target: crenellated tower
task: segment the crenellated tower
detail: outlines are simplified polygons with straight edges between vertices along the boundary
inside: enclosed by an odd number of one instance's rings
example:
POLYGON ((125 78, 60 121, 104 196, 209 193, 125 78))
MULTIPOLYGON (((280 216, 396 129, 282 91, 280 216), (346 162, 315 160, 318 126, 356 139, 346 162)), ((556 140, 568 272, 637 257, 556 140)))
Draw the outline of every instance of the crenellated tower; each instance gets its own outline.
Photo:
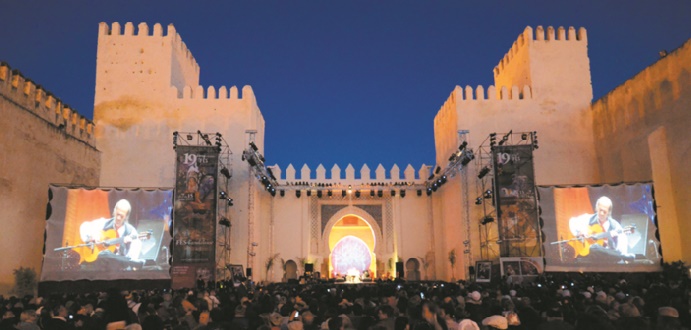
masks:
POLYGON ((545 29, 540 25, 534 30, 530 27, 526 27, 509 50, 493 70, 496 88, 519 86, 530 86, 535 96, 539 98, 559 100, 570 99, 576 95, 589 103, 592 99, 592 89, 589 59, 587 53, 587 34, 585 28, 568 27, 568 30, 563 27, 554 28, 550 26, 545 29))
POLYGON ((117 22, 109 26, 105 23, 99 24, 96 79, 95 104, 107 101, 112 101, 115 96, 127 95, 135 97, 167 92, 172 85, 181 92, 185 86, 199 86, 200 67, 172 24, 168 25, 165 36, 161 24, 155 24, 151 32, 147 23, 140 23, 135 31, 133 23, 126 23, 123 30, 121 25, 117 22))

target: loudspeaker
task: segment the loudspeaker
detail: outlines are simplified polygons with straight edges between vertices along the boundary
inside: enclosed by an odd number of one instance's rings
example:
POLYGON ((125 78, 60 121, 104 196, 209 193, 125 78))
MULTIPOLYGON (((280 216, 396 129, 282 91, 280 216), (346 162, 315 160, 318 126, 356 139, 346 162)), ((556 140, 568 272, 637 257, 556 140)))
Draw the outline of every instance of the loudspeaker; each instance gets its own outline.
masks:
POLYGON ((402 262, 396 262, 396 268, 397 278, 405 279, 404 268, 404 263, 402 262))
POLYGON ((246 271, 246 277, 250 278, 252 275, 252 268, 247 268, 246 271))
POLYGON ((311 263, 306 263, 305 266, 305 273, 312 273, 314 270, 314 265, 311 263))

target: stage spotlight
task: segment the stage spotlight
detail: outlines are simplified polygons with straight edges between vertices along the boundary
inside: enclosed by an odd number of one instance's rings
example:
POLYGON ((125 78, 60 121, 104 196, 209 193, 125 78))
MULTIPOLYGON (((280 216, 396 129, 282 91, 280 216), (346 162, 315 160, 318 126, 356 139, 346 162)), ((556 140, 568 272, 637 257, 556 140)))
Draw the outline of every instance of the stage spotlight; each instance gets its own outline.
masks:
POLYGON ((428 187, 426 191, 427 196, 430 196, 432 193, 432 188, 430 188, 428 187))
POLYGON ((356 198, 360 198, 361 192, 360 194, 360 190, 356 190, 355 192, 355 196, 356 198))
POLYGON ((186 137, 187 140, 189 141, 193 140, 193 136, 191 134, 187 134, 186 137))
POLYGON ((270 186, 269 191, 272 197, 275 197, 276 193, 276 192, 275 188, 271 187, 270 186))
POLYGON ((493 194, 492 190, 489 189, 484 192, 484 198, 487 199, 491 199, 493 195, 493 194))
POLYGON ((230 227, 231 225, 231 224, 228 218, 224 217, 222 217, 219 222, 219 224, 225 227, 230 227))
POLYGON ((232 207, 234 205, 233 203, 233 199, 231 198, 230 197, 227 201, 227 205, 232 207))
POLYGON ((480 171, 478 175, 478 179, 481 179, 488 174, 490 170, 488 166, 484 166, 480 171))
POLYGON ((440 172, 441 168, 440 166, 437 166, 434 173, 437 174, 440 172))
POLYGON ((375 196, 375 191, 374 190, 370 190, 370 196, 373 197, 375 196))
POLYGON ((436 192, 438 188, 439 187, 437 183, 435 182, 432 186, 432 190, 436 192))
POLYGON ((457 157, 455 153, 451 155, 448 160, 449 162, 453 162, 456 158, 457 157))
POLYGON ((333 193, 332 194, 332 190, 328 190, 327 192, 327 196, 330 197, 332 197, 333 193))
POLYGON ((417 191, 417 196, 422 196, 422 191, 423 190, 419 189, 417 191))
POLYGON ((441 183, 443 184, 447 182, 447 176, 445 175, 444 174, 441 178, 441 183))
POLYGON ((322 191, 320 190, 317 191, 317 196, 318 198, 322 198, 322 191))
POLYGON ((345 190, 342 190, 342 194, 341 192, 343 198, 345 198, 347 193, 345 190))
POLYGON ((249 142, 250 147, 255 151, 258 151, 258 148, 252 140, 251 142, 249 142))
POLYGON ((276 180, 276 179, 271 168, 269 167, 267 167, 267 173, 268 173, 270 178, 274 180, 276 180))
POLYGON ((527 136, 528 137, 526 133, 522 133, 521 136, 521 138, 523 141, 527 140, 527 136))
POLYGON ((296 191, 295 193, 297 198, 300 198, 301 196, 301 192, 300 190, 296 190, 296 191))
POLYGON ((482 219, 481 223, 482 225, 486 225, 486 224, 494 222, 494 218, 490 216, 486 216, 482 219))
POLYGON ((285 196, 285 190, 281 189, 283 190, 280 190, 280 196, 283 197, 285 196))
POLYGON ((231 177, 231 175, 228 169, 224 166, 220 171, 220 173, 228 179, 232 178, 231 177))
POLYGON ((391 190, 391 196, 394 197, 396 196, 396 191, 395 190, 391 190))
POLYGON ((496 146, 496 133, 492 133, 489 135, 490 141, 490 149, 492 149, 493 151, 495 144, 496 146))
POLYGON ((472 152, 467 152, 469 153, 466 153, 464 158, 462 162, 461 161, 462 166, 465 166, 476 157, 474 155, 472 152))
POLYGON ((430 181, 434 178, 435 175, 433 174, 431 174, 428 178, 427 180, 430 181))
POLYGON ((465 149, 468 143, 466 142, 468 141, 463 141, 459 147, 460 152, 461 151, 465 149))
POLYGON ((483 198, 481 197, 477 197, 475 203, 477 205, 481 205, 483 201, 483 198))
POLYGON ((309 198, 311 195, 311 189, 308 189, 306 193, 309 198))
POLYGON ((352 192, 352 186, 350 185, 348 185, 348 191, 347 189, 348 194, 351 194, 352 192))
POLYGON ((224 191, 220 191, 219 195, 219 199, 227 199, 227 193, 224 191))
POLYGON ((402 189, 401 188, 400 193, 401 198, 404 198, 406 194, 406 191, 402 189))

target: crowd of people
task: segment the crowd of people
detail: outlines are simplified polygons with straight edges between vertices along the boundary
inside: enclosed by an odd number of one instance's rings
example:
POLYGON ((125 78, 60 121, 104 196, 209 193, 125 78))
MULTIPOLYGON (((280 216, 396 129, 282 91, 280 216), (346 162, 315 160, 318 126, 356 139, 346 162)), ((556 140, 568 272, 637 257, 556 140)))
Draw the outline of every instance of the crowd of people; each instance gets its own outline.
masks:
POLYGON ((2 316, 0 330, 11 329, 53 330, 68 329, 142 329, 147 330, 176 329, 278 329, 282 330, 311 329, 397 329, 465 330, 470 329, 646 329, 688 329, 691 319, 689 312, 691 293, 688 276, 670 276, 665 272, 646 275, 645 280, 635 282, 622 277, 615 279, 596 274, 548 275, 518 284, 503 280, 490 283, 454 282, 414 282, 392 281, 350 285, 325 282, 301 284, 276 283, 256 286, 248 279, 239 286, 219 285, 217 289, 205 288, 178 290, 150 290, 122 291, 115 289, 89 294, 55 294, 44 297, 0 297, 2 316))

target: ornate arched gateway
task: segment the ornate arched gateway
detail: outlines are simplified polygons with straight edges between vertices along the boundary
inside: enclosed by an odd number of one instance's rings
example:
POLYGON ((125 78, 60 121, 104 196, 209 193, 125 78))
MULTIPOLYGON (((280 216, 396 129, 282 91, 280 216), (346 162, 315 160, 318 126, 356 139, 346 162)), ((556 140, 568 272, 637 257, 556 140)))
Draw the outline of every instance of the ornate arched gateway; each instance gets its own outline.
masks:
POLYGON ((394 255, 393 224, 390 208, 390 200, 382 203, 355 205, 321 204, 319 215, 321 219, 318 224, 321 228, 318 243, 311 245, 313 253, 321 261, 319 269, 323 274, 327 274, 331 277, 337 272, 348 271, 338 267, 351 267, 363 272, 365 267, 374 275, 390 271, 387 260, 394 255))

